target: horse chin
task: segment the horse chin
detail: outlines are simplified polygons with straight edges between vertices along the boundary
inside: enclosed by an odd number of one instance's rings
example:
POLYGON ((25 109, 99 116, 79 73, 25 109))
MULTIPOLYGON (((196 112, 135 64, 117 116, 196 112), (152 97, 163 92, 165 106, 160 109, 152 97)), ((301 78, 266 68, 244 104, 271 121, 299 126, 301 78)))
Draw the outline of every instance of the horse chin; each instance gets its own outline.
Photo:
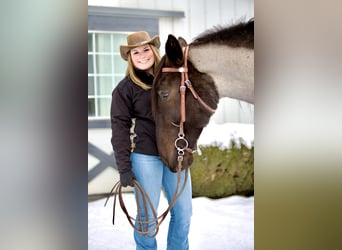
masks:
POLYGON ((190 168, 191 164, 192 166, 193 160, 193 155, 188 153, 188 154, 185 155, 182 163, 182 169, 190 168))
MULTIPOLYGON (((192 166, 193 160, 193 155, 191 154, 188 154, 184 155, 183 159, 180 164, 181 164, 182 170, 189 168, 190 168, 191 164, 192 166)), ((168 165, 170 170, 175 173, 178 171, 178 157, 176 157, 171 165, 168 165)))

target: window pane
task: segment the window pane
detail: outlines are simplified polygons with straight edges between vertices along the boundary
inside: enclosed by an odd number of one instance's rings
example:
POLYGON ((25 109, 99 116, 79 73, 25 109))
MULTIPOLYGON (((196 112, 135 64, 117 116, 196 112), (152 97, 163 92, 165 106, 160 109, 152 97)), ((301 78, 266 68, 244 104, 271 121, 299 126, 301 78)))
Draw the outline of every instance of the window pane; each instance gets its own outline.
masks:
POLYGON ((109 55, 96 55, 96 63, 97 73, 100 74, 106 73, 108 74, 112 73, 112 63, 111 58, 113 58, 109 55))
POLYGON ((106 117, 110 116, 110 110, 111 102, 111 98, 99 98, 98 103, 99 107, 98 105, 99 116, 108 116, 106 117))
POLYGON ((88 99, 88 116, 92 116, 91 117, 95 116, 95 101, 92 97, 91 99, 88 99))
POLYGON ((93 35, 92 34, 88 34, 88 52, 92 52, 93 50, 92 51, 93 43, 93 35))
POLYGON ((119 53, 120 49, 119 51, 120 45, 126 45, 127 43, 127 38, 126 40, 127 34, 114 34, 113 44, 113 48, 114 52, 115 52, 119 53))
POLYGON ((93 56, 92 55, 88 55, 88 74, 90 74, 94 73, 93 70, 93 56))
POLYGON ((110 76, 100 76, 102 77, 97 77, 97 95, 111 95, 113 89, 112 85, 112 77, 110 76))
POLYGON ((88 117, 109 117, 110 113, 111 95, 113 90, 117 85, 125 76, 127 66, 127 62, 122 59, 120 53, 120 45, 127 44, 126 33, 90 33, 88 35, 88 117))
POLYGON ((96 51, 99 52, 111 52, 110 34, 96 34, 96 51))
POLYGON ((120 55, 115 55, 114 58, 114 69, 115 73, 120 74, 125 74, 126 69, 127 67, 127 63, 126 61, 122 59, 120 55))
POLYGON ((94 83, 94 77, 88 77, 88 95, 93 95, 95 94, 94 83))

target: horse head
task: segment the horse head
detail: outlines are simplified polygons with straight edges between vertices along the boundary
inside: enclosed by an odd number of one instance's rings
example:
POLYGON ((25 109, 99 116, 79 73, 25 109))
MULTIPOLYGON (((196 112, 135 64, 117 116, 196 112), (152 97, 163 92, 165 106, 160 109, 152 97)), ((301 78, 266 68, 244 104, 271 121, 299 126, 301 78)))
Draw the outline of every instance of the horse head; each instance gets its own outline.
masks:
POLYGON ((197 147, 197 141, 201 133, 203 128, 207 125, 212 114, 204 105, 216 110, 219 99, 219 95, 213 80, 209 75, 199 72, 185 56, 183 52, 188 45, 183 38, 176 39, 173 35, 169 35, 165 47, 166 54, 163 56, 159 65, 152 88, 152 109, 156 126, 156 130, 157 144, 160 156, 165 165, 169 167, 171 171, 177 172, 179 164, 179 155, 182 158, 181 165, 183 169, 190 167, 193 161, 193 152, 197 147), (186 64, 187 77, 191 84, 190 87, 195 90, 195 95, 189 88, 189 84, 182 88, 186 89, 184 94, 185 100, 184 105, 185 115, 181 119, 181 93, 180 86, 182 81, 184 81, 180 68, 184 68, 186 64), (166 68, 172 69, 168 71, 162 70, 166 68), (203 102, 202 104, 199 99, 203 102))

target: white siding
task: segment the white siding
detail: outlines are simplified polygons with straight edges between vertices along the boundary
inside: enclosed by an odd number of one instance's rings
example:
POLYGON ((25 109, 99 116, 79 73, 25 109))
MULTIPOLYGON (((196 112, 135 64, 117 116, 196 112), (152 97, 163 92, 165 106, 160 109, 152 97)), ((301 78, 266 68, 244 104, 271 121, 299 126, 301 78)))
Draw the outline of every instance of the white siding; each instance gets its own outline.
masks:
POLYGON ((185 19, 171 18, 161 18, 160 23, 160 32, 163 33, 163 32, 181 35, 188 40, 192 39, 203 31, 216 25, 222 25, 231 24, 239 20, 247 20, 254 16, 254 0, 173 0, 169 1, 151 0, 88 0, 88 5, 113 7, 130 8, 152 9, 159 10, 164 10, 185 11, 185 19))

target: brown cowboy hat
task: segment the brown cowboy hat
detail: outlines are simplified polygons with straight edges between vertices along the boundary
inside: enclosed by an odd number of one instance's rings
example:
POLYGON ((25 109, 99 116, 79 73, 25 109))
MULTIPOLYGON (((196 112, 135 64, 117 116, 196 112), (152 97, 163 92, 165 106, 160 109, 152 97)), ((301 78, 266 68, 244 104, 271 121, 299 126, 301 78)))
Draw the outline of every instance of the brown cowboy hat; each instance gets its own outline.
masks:
POLYGON ((147 44, 151 44, 155 46, 155 47, 159 49, 160 45, 160 40, 158 35, 155 36, 151 39, 148 33, 144 31, 140 31, 128 35, 127 38, 127 45, 121 45, 120 48, 121 57, 125 60, 127 61, 129 51, 133 48, 147 44))

